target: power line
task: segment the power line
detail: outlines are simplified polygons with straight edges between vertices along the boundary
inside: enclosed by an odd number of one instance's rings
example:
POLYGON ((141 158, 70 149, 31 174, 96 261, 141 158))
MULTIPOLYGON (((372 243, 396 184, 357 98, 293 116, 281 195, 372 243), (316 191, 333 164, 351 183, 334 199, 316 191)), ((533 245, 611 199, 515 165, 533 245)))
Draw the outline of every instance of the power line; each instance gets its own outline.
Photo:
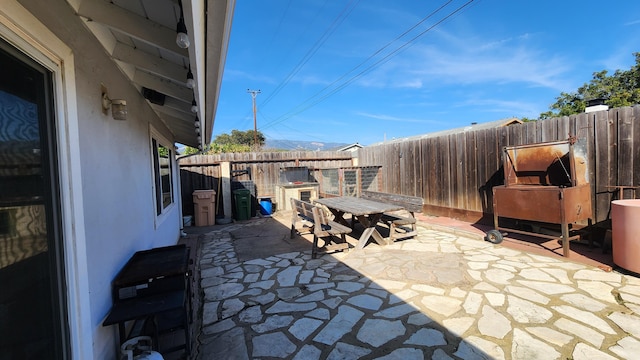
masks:
MULTIPOLYGON (((324 142, 330 142, 329 140, 318 137, 311 134, 307 131, 301 130, 300 128, 296 128, 288 126, 284 124, 280 123, 279 125, 284 127, 288 129, 292 132, 294 132, 303 135, 308 138, 312 138, 319 141, 324 142)), ((267 118, 267 119, 271 118, 271 117, 265 114, 262 110, 258 109, 258 111, 262 116, 263 118, 267 118)))
POLYGON ((422 19, 417 23, 379 49, 364 60, 355 66, 336 80, 322 89, 311 97, 314 97, 321 93, 325 90, 344 78, 349 74, 353 72, 384 50, 392 44, 400 39, 423 23, 441 10, 455 0, 450 0, 445 3, 422 19))
MULTIPOLYGON (((308 21, 305 21, 306 26, 299 32, 299 36, 291 44, 298 44, 302 42, 302 40, 321 14, 329 1, 332 0, 325 0, 320 9, 316 11, 314 17, 308 21)), ((289 53, 289 49, 284 50, 279 52, 282 56, 274 68, 276 70, 280 68, 289 53)), ((263 103, 259 104, 263 106, 263 103)))
POLYGON ((464 9, 475 1, 470 0, 450 13, 397 48, 346 81, 339 85, 328 93, 321 96, 321 93, 329 88, 361 66, 373 57, 378 54, 392 43, 405 35, 427 19, 448 5, 453 0, 450 0, 418 23, 379 50, 335 81, 307 99, 295 107, 290 111, 284 114, 272 122, 265 124, 265 128, 269 127, 286 120, 314 106, 340 91, 355 81, 379 66, 387 62, 394 56, 411 45, 418 39, 464 9))
MULTIPOLYGON (((315 140, 322 143, 331 143, 335 140, 325 138, 323 137, 319 137, 307 131, 303 130, 299 127, 292 127, 280 122, 278 125, 287 129, 291 132, 299 134, 304 136, 304 138, 311 139, 315 140)), ((274 140, 288 144, 290 148, 294 148, 296 141, 285 138, 280 130, 271 129, 270 132, 276 136, 269 135, 269 134, 265 132, 263 134, 267 139, 274 140), (281 137, 276 137, 279 135, 281 137)), ((258 112, 262 118, 272 121, 275 119, 266 113, 260 108, 258 108, 258 112)))
MULTIPOLYGON (((320 93, 329 87, 326 87, 311 97, 304 101, 290 112, 283 115, 283 118, 275 121, 281 122, 288 119, 314 106, 340 91, 374 69, 387 62, 394 56, 409 46, 419 38, 462 10, 475 0, 470 0, 450 13, 434 24, 406 42, 379 60, 369 66, 348 80, 339 85, 328 93, 315 100, 314 97, 318 97, 320 93)), ((435 11, 435 13, 439 11, 451 1, 450 1, 435 11)), ((427 16, 433 16, 433 13, 427 16)))
MULTIPOLYGON (((387 48, 423 23, 436 14, 452 2, 454 0, 449 0, 423 18, 418 22, 405 31, 376 51, 370 55, 364 60, 352 68, 337 79, 304 101, 299 105, 297 107, 304 105, 307 102, 318 96, 323 92, 349 75, 355 71, 366 63, 374 57, 379 54, 387 48)), ((267 123, 266 126, 268 127, 271 123, 267 123)), ((282 116, 285 116, 289 113, 286 113, 282 116)), ((278 119, 274 120, 278 122, 278 119)), ((295 109, 289 112, 296 110, 295 109)))
POLYGON ((262 107, 268 104, 272 98, 278 94, 313 56, 335 31, 342 22, 346 19, 356 6, 360 0, 355 1, 351 0, 341 11, 331 24, 318 39, 298 63, 285 78, 265 100, 261 104, 262 107))
POLYGON ((264 56, 266 58, 270 57, 272 48, 273 50, 273 46, 272 46, 274 41, 281 31, 282 25, 284 21, 285 17, 286 18, 290 8, 293 0, 289 0, 287 3, 286 7, 279 20, 275 30, 272 35, 266 46, 267 52, 264 56))

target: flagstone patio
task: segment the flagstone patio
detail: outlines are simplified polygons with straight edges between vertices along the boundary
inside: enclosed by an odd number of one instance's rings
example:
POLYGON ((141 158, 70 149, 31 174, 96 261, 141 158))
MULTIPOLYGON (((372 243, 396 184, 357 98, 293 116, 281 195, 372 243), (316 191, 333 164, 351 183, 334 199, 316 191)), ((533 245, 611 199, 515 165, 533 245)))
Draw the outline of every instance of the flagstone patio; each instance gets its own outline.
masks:
POLYGON ((586 359, 632 359, 640 350, 640 279, 614 271, 606 272, 597 267, 491 244, 457 231, 445 231, 420 222, 418 237, 382 247, 371 243, 362 250, 325 255, 311 260, 309 240, 302 237, 288 239, 287 216, 275 216, 200 231, 199 279, 201 312, 197 318, 193 359, 242 359, 265 358, 304 359, 445 359, 465 358, 510 359, 548 359, 563 358, 586 359))

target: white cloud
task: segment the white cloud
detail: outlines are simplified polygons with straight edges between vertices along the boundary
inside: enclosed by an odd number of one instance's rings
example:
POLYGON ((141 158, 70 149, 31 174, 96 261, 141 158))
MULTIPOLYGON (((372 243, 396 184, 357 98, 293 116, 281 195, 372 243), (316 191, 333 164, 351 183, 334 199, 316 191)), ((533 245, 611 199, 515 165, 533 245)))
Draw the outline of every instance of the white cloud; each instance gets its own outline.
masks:
POLYGON ((514 40, 510 37, 504 39, 492 41, 481 45, 477 48, 483 51, 489 51, 495 49, 499 49, 503 47, 508 43, 514 40))
POLYGON ((331 83, 327 77, 323 77, 314 75, 306 75, 302 76, 297 76, 293 78, 293 82, 295 82, 299 83, 303 85, 320 85, 325 86, 330 84, 331 83))
POLYGON ((479 98, 472 98, 465 101, 460 105, 465 106, 471 106, 485 112, 493 112, 505 114, 511 114, 517 117, 523 116, 532 117, 537 117, 541 111, 540 109, 546 107, 533 103, 532 101, 510 100, 479 98))
POLYGON ((276 80, 269 76, 261 76, 251 73, 244 71, 226 68, 225 68, 224 72, 224 76, 226 80, 249 80, 257 83, 266 84, 275 84, 276 80))
POLYGON ((356 112, 355 115, 374 119, 378 120, 398 122, 409 123, 437 124, 443 124, 443 121, 430 120, 426 119, 406 118, 399 117, 383 114, 375 114, 364 112, 356 112))
POLYGON ((431 79, 435 76, 439 80, 451 83, 471 84, 476 83, 512 83, 516 82, 527 83, 533 86, 539 86, 562 90, 567 87, 567 81, 561 78, 569 69, 564 60, 557 57, 549 56, 542 53, 523 48, 502 49, 495 52, 477 52, 467 51, 460 53, 448 52, 433 48, 423 49, 424 65, 413 72, 431 79))
POLYGON ((431 37, 427 45, 415 45, 402 52, 386 64, 378 68, 359 82, 360 86, 377 87, 414 88, 438 86, 444 84, 522 83, 537 87, 544 87, 562 91, 575 86, 566 76, 571 69, 571 61, 559 55, 550 54, 531 46, 529 42, 533 36, 527 33, 518 36, 495 40, 491 39, 481 39, 475 36, 456 36, 443 32, 438 32, 436 38, 431 37))
POLYGON ((423 80, 418 78, 407 78, 403 79, 397 79, 393 81, 392 86, 398 88, 408 88, 419 89, 423 87, 423 80))
MULTIPOLYGON (((638 42, 633 38, 622 42, 609 52, 609 56, 599 61, 601 63, 605 70, 612 74, 617 70, 629 70, 635 63, 635 58, 633 53, 638 51, 638 42)), ((594 69, 595 72, 603 69, 594 69)))

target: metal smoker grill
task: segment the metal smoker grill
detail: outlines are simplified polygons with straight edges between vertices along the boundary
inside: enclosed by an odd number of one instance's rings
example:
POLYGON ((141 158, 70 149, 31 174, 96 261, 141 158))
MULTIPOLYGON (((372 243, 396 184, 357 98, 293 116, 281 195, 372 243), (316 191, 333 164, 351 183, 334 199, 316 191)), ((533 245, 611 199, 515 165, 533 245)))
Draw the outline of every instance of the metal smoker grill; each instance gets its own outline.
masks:
POLYGON ((567 140, 516 146, 503 147, 503 156, 505 185, 493 187, 494 230, 487 232, 487 240, 494 243, 502 242, 502 234, 500 230, 550 239, 562 239, 563 256, 569 257, 569 242, 580 237, 579 235, 570 236, 570 224, 586 221, 590 224, 592 216, 591 191, 589 183, 586 150, 584 142, 571 137, 567 140), (499 217, 561 225, 561 237, 508 228, 499 227, 499 217))

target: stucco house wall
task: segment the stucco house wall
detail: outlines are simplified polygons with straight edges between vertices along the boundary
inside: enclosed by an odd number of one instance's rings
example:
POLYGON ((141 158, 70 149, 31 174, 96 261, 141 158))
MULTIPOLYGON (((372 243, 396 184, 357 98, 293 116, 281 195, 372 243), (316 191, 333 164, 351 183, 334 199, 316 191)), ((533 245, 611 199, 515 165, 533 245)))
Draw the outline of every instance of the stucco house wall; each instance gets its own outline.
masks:
POLYGON ((175 158, 173 162, 173 204, 160 215, 156 216, 151 140, 152 135, 172 147, 174 142, 172 135, 143 98, 108 57, 104 50, 65 0, 4 0, 0 12, 0 36, 4 38, 21 39, 33 48, 20 50, 53 59, 58 65, 55 95, 57 107, 58 139, 63 207, 63 232, 68 294, 69 327, 71 331, 71 351, 74 359, 107 359, 115 357, 117 326, 104 327, 100 325, 111 307, 111 280, 135 251, 174 244, 178 241, 181 222, 179 201, 180 197, 175 158), (101 83, 107 88, 111 98, 126 99, 128 108, 128 120, 116 121, 101 111, 101 83))

